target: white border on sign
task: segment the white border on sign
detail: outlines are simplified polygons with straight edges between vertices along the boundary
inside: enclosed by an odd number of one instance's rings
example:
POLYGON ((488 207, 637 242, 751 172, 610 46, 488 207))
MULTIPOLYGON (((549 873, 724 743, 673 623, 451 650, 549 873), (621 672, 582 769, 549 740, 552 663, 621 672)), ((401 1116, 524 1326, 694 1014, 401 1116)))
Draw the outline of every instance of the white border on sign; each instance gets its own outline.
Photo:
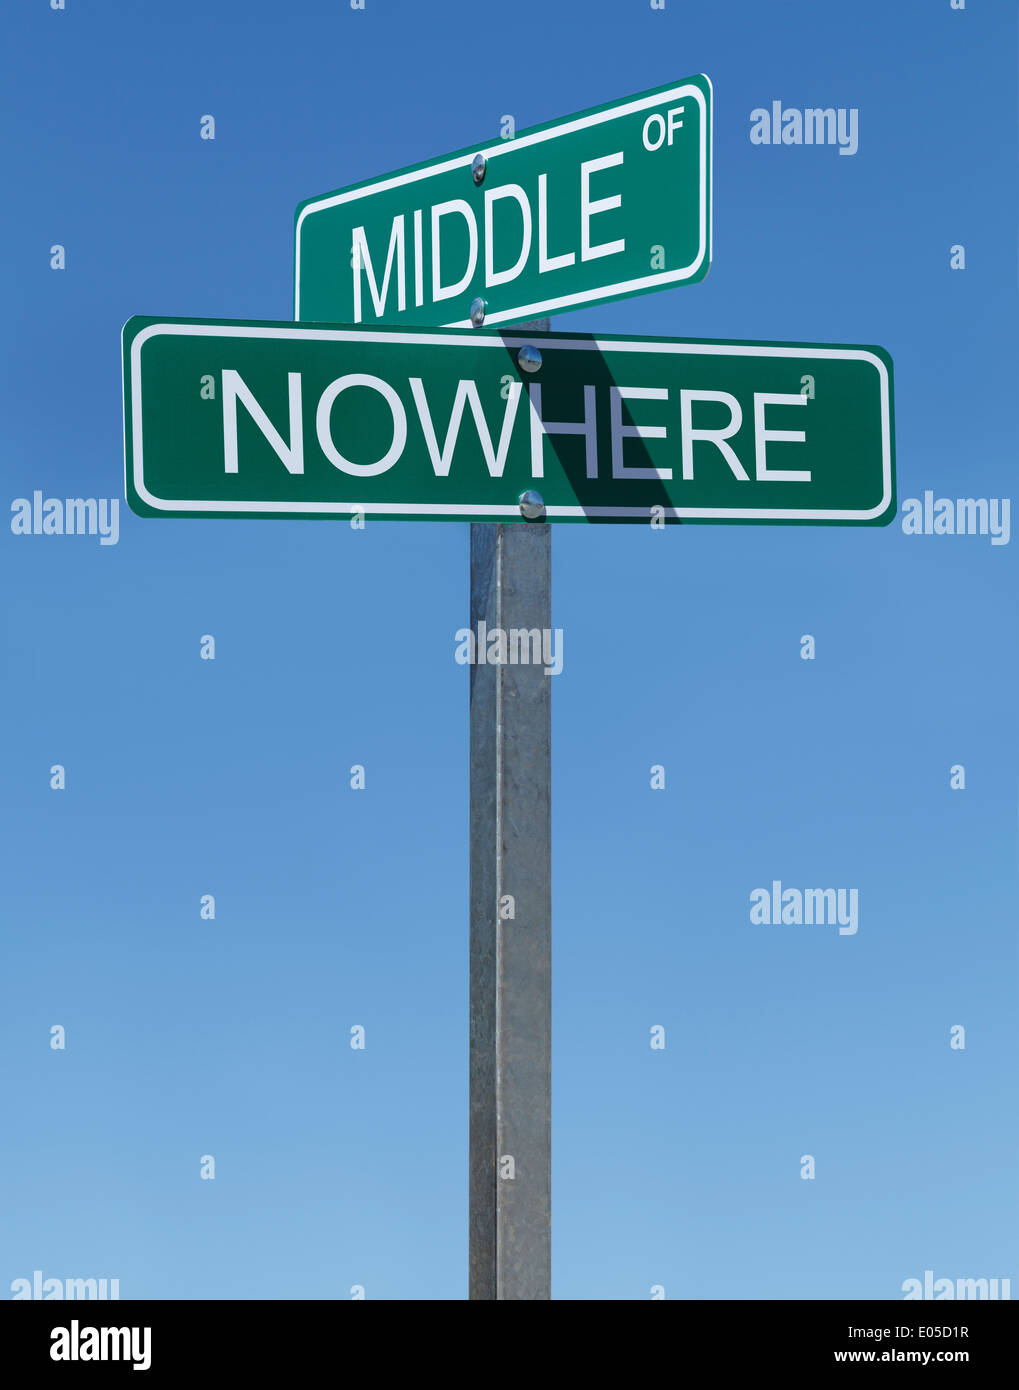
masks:
MULTIPOLYGON (((185 510, 249 514, 269 513, 407 516, 414 517, 455 516, 520 517, 519 504, 418 504, 201 500, 157 499, 145 486, 143 466, 141 348, 151 338, 158 335, 209 336, 368 343, 382 340, 409 345, 514 349, 535 341, 526 335, 452 337, 423 330, 331 329, 302 325, 273 327, 180 323, 159 323, 145 328, 132 340, 130 369, 133 459, 126 458, 138 496, 154 509, 172 512, 185 510)), ((863 349, 669 342, 665 341, 563 339, 547 342, 549 350, 814 358, 818 360, 868 361, 878 371, 881 395, 882 460, 883 493, 880 505, 864 510, 745 508, 662 508, 666 517, 683 518, 863 521, 880 516, 892 498, 889 376, 880 357, 863 349)), ((591 507, 548 504, 547 517, 649 518, 649 507, 591 507)))
MULTIPOLYGON (((697 85, 684 83, 668 91, 658 93, 540 131, 501 142, 490 149, 484 148, 420 169, 378 180, 368 185, 324 197, 306 204, 298 217, 295 230, 295 268, 294 319, 300 321, 300 280, 301 230, 305 217, 332 207, 460 168, 469 169, 476 152, 482 152, 488 160, 534 144, 640 111, 685 96, 694 96, 700 109, 698 254, 688 266, 552 299, 545 299, 485 315, 485 327, 525 317, 537 317, 552 310, 559 310, 615 295, 635 294, 650 288, 688 279, 698 270, 710 248, 707 187, 709 164, 713 164, 713 149, 708 151, 707 136, 708 124, 706 99, 697 85)), ((467 318, 434 326, 470 328, 472 322, 467 318)), ((713 207, 713 179, 710 199, 713 207)), ((710 78, 705 77, 711 93, 710 78)))

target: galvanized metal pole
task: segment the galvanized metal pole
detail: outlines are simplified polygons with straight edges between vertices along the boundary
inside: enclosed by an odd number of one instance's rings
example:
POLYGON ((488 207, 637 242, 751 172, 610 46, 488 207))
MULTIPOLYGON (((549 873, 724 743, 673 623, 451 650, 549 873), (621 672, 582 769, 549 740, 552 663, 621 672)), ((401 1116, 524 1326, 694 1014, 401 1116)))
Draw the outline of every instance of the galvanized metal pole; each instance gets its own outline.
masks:
MULTIPOLYGON (((551 1172, 550 1071, 550 681, 541 662, 494 664, 486 660, 492 629, 550 631, 550 526, 546 521, 470 525, 470 621, 477 645, 470 676, 470 1147, 469 1298, 543 1300, 551 1296, 550 1209, 551 1172)), ((548 320, 515 327, 548 328, 548 320)))

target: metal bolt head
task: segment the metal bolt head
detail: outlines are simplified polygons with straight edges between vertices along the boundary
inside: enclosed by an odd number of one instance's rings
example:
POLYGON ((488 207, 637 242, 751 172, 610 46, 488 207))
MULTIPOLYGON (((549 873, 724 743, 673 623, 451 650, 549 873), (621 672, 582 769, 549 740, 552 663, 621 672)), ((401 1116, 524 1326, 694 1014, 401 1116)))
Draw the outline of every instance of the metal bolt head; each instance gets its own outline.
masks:
POLYGON ((471 169, 473 180, 475 185, 480 185, 484 180, 487 167, 487 161, 484 155, 479 153, 474 158, 472 162, 471 169))
POLYGON ((484 321, 486 309, 486 305, 484 300, 480 298, 475 298, 470 305, 469 315, 472 326, 477 327, 481 326, 484 321))
POLYGON ((533 374, 538 371, 542 364, 541 352, 531 344, 524 344, 517 353, 517 362, 522 371, 533 374))
POLYGON ((537 520, 545 514, 545 504, 540 494, 532 489, 520 494, 519 504, 522 515, 528 520, 537 520))

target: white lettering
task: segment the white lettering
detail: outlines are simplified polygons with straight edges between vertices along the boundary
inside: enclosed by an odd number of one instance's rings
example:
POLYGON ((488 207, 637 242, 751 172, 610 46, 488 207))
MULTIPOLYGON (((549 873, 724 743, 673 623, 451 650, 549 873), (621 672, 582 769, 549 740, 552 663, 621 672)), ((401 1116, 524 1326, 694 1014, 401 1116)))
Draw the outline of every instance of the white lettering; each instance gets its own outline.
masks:
POLYGON ((621 387, 611 386, 610 391, 610 419, 612 474, 613 478, 652 479, 672 480, 672 468, 638 467, 625 465, 623 457, 623 439, 628 438, 665 438, 668 433, 665 426, 622 425, 622 401, 630 399, 647 399, 668 400, 667 388, 621 387))
POLYGON ((518 184, 508 184, 485 191, 485 280, 487 287, 509 282, 519 275, 525 264, 530 252, 532 228, 532 220, 530 206, 524 190, 518 184), (493 206, 496 200, 508 197, 515 199, 521 209, 523 229, 521 250, 516 262, 509 269, 496 271, 494 265, 493 206))
POLYGON ((528 386, 531 411, 530 424, 531 460, 532 478, 543 478, 543 444, 545 435, 562 434, 584 435, 585 440, 586 477, 592 480, 597 476, 596 394, 594 385, 584 385, 584 422, 579 424, 544 421, 542 417, 541 386, 535 382, 528 386))
POLYGON ((477 262, 478 242, 477 224, 472 208, 464 200, 455 199, 433 206, 431 212, 432 299, 436 302, 459 294, 468 286, 474 274, 477 262), (461 279, 451 286, 441 285, 440 229, 441 218, 456 212, 464 218, 468 226, 469 244, 467 267, 461 279))
POLYGON ((811 482, 810 470, 785 470, 769 468, 766 459, 766 445, 768 441, 805 442, 805 431, 768 430, 765 425, 765 408, 767 404, 807 405, 807 398, 801 394, 775 394, 754 392, 754 401, 756 481, 770 480, 794 482, 811 482))
POLYGON ((575 252, 566 252, 558 256, 549 257, 547 247, 548 220, 547 213, 547 175, 543 173, 538 176, 538 230, 539 274, 573 264, 575 260, 575 252))
POLYGON ((582 162, 581 167, 581 260, 585 261, 618 253, 625 249, 625 238, 592 246, 590 239, 590 221, 593 216, 621 206, 622 198, 620 194, 594 200, 590 198, 590 177, 593 172, 623 164, 624 156, 622 151, 598 159, 582 162))
POLYGON ((294 372, 288 373, 290 428, 290 445, 288 446, 258 403, 238 372, 232 369, 223 369, 222 376, 223 424, 224 440, 224 467, 226 473, 238 473, 237 414, 237 401, 241 402, 263 435, 291 474, 303 474, 303 433, 301 379, 300 373, 294 372))
POLYGON ((709 441, 717 447, 726 459, 735 477, 740 480, 748 480, 748 475, 731 446, 724 442, 740 429, 742 422, 742 410, 737 399, 728 393, 719 391, 682 389, 681 395, 682 476, 684 480, 693 480, 693 442, 700 440, 709 441), (730 413, 730 423, 721 430, 694 429, 692 425, 692 404, 694 400, 719 402, 728 406, 730 413))
POLYGON ((405 411, 397 393, 388 383, 377 377, 365 374, 348 374, 333 381, 323 392, 316 413, 316 430, 322 451, 334 466, 353 476, 360 477, 376 476, 388 470, 400 457, 406 442, 407 426, 405 411), (362 386, 378 391, 389 405, 393 416, 393 438, 389 449, 381 459, 372 464, 356 464, 341 455, 336 448, 331 435, 331 412, 333 404, 342 391, 355 386, 362 386))
POLYGON ((491 477, 502 477, 521 389, 519 380, 510 384, 497 451, 493 446, 491 437, 480 399, 476 382, 472 380, 459 380, 444 443, 440 452, 435 431, 422 380, 418 378, 410 378, 410 385, 417 408, 430 458, 436 476, 448 476, 459 434, 465 403, 469 403, 477 427, 483 455, 491 477))
POLYGON ((406 306, 404 235, 404 214, 399 214, 393 221, 381 291, 378 289, 363 226, 354 229, 352 258, 354 319, 355 324, 362 321, 361 271, 366 273, 376 317, 381 317, 384 311, 394 260, 397 266, 397 308, 402 312, 406 306))

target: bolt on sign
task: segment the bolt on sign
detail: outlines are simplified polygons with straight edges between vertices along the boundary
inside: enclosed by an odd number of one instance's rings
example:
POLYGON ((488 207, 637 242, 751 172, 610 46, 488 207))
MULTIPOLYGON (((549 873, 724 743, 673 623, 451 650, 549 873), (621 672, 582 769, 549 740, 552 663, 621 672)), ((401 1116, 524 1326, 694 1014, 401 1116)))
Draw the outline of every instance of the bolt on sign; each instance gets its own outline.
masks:
POLYGON ((550 521, 648 521, 656 516, 687 522, 886 524, 895 513, 891 358, 879 347, 740 342, 475 330, 430 330, 134 317, 125 326, 123 339, 126 491, 132 509, 142 515, 307 517, 368 516, 522 522, 522 494, 537 491, 550 521))
POLYGON ((418 324, 468 327, 560 313, 577 307, 698 281, 707 274, 711 251, 711 85, 707 76, 696 76, 520 132, 513 137, 475 146, 300 203, 295 216, 295 320, 358 324, 418 324))

